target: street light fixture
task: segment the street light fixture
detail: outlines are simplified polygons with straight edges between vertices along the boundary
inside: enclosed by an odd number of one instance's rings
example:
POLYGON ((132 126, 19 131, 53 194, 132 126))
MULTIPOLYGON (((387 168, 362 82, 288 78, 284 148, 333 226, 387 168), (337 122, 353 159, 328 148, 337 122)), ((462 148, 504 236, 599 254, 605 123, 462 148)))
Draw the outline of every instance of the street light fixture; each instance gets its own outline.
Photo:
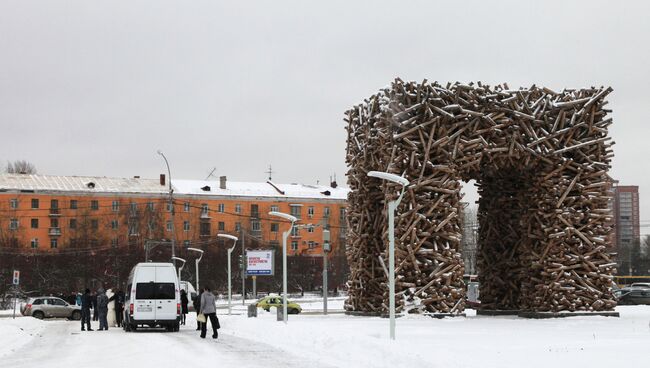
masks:
POLYGON ((297 218, 291 215, 285 213, 274 211, 270 211, 269 215, 281 218, 287 220, 291 222, 291 227, 285 232, 284 232, 282 237, 283 239, 283 321, 286 325, 287 321, 287 243, 287 239, 293 228, 294 224, 297 220, 297 218))
POLYGON ((402 190, 397 200, 389 201, 388 206, 389 244, 389 270, 388 274, 389 280, 389 308, 390 330, 390 339, 395 340, 395 275, 394 273, 395 269, 394 220, 395 212, 404 195, 405 188, 410 182, 405 178, 397 175, 384 172, 375 171, 371 171, 366 174, 370 177, 373 177, 393 182, 402 185, 402 190))
POLYGON ((228 275, 228 314, 231 315, 232 292, 231 281, 231 255, 236 246, 236 242, 238 241, 238 237, 232 235, 226 234, 217 234, 217 237, 219 237, 233 240, 234 242, 232 247, 228 249, 227 253, 228 255, 228 269, 227 267, 228 275))
POLYGON ((168 206, 171 213, 171 239, 172 253, 171 253, 174 266, 176 265, 174 260, 175 252, 175 233, 174 218, 175 212, 173 206, 173 193, 170 167, 167 159, 161 150, 157 150, 157 153, 162 156, 166 164, 168 172, 169 180, 169 202, 168 206))
POLYGON ((198 259, 195 259, 196 282, 196 288, 197 294, 199 291, 199 263, 201 260, 204 253, 204 251, 200 249, 196 248, 192 248, 190 247, 186 250, 197 252, 200 254, 198 259))
POLYGON ((179 261, 183 263, 182 264, 179 268, 178 271, 178 278, 180 284, 181 278, 181 272, 186 262, 186 260, 182 258, 173 256, 173 257, 170 258, 175 261, 179 261))

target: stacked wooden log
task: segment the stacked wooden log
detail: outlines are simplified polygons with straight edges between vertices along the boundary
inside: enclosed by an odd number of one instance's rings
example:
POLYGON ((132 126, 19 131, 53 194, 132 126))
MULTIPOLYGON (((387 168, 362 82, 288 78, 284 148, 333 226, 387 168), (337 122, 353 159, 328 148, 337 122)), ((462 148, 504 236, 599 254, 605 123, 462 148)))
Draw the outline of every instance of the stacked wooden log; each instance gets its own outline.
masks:
POLYGON ((481 299, 486 308, 535 311, 610 310, 616 305, 610 287, 615 265, 609 240, 611 216, 608 206, 610 197, 608 172, 613 154, 607 128, 612 122, 604 108, 610 88, 593 88, 558 92, 537 87, 513 90, 504 85, 418 83, 397 81, 346 112, 348 181, 352 190, 349 198, 347 252, 351 272, 346 310, 387 314, 388 298, 387 273, 384 267, 388 262, 387 202, 399 196, 401 186, 366 176, 368 171, 377 170, 402 175, 411 181, 396 214, 396 283, 398 312, 461 313, 464 307, 463 265, 460 246, 461 181, 476 179, 480 191, 478 263, 481 299))

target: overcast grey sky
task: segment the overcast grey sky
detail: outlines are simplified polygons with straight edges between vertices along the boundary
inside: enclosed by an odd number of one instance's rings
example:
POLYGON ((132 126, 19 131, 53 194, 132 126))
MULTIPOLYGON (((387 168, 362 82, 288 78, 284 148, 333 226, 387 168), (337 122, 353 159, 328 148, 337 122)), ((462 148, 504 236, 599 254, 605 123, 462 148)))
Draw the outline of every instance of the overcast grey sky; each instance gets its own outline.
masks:
POLYGON ((611 129, 616 155, 612 175, 624 184, 640 185, 643 219, 650 219, 650 176, 647 172, 650 149, 647 143, 650 64, 650 2, 637 1, 393 1, 258 1, 86 1, 0 1, 0 161, 23 159, 33 162, 42 174, 157 177, 166 168, 155 150, 162 149, 168 157, 174 178, 204 179, 211 169, 236 181, 263 181, 269 163, 276 169, 275 182, 325 183, 334 172, 342 183, 346 168, 343 111, 397 78, 416 80, 506 82, 512 87, 536 84, 553 88, 611 85, 615 91, 609 98, 615 121, 611 129))

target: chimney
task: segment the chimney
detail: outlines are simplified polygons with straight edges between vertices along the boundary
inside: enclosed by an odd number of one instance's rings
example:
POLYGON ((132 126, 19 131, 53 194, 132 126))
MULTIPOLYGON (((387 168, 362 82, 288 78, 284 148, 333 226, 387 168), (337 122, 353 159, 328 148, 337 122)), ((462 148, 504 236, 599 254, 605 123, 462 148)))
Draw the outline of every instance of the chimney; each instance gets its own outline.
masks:
POLYGON ((160 174, 160 184, 161 186, 165 186, 166 177, 165 174, 160 174))
POLYGON ((140 179, 140 177, 141 176, 137 175, 132 178, 136 179, 140 179))
POLYGON ((227 176, 220 176, 220 189, 226 189, 227 176))

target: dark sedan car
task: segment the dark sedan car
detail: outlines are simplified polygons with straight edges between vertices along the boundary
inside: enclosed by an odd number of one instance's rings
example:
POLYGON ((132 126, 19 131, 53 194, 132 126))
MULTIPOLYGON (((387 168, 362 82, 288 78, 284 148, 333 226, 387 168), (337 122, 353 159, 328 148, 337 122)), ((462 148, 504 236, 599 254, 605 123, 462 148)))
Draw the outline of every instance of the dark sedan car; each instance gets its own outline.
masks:
POLYGON ((620 289, 617 293, 618 301, 618 305, 636 305, 643 304, 650 305, 650 288, 647 287, 631 286, 620 289))

